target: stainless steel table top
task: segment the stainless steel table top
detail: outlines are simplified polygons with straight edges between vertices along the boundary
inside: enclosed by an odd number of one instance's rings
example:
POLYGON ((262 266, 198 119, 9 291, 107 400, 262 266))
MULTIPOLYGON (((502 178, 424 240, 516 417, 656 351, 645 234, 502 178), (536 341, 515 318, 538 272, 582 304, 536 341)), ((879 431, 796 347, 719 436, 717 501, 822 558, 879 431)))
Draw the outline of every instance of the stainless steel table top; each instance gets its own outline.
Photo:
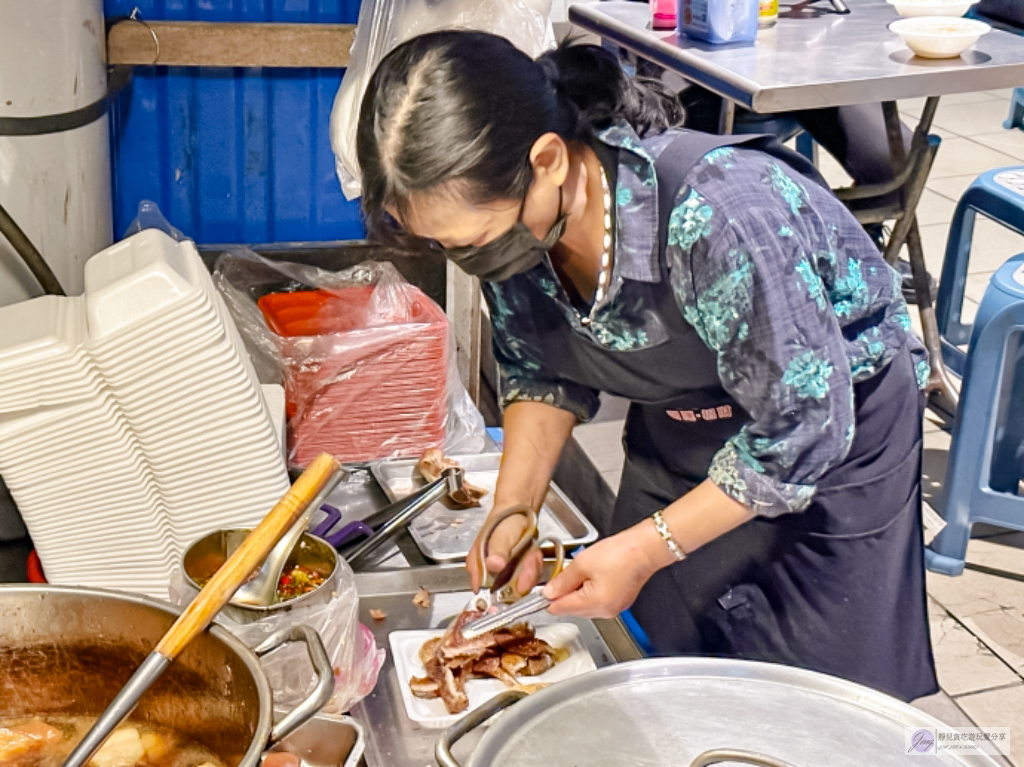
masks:
POLYGON ((571 22, 754 111, 764 113, 894 100, 1018 86, 1024 83, 1024 38, 994 28, 958 59, 932 60, 917 58, 887 26, 899 16, 884 0, 847 0, 852 13, 839 16, 823 0, 817 4, 781 5, 779 23, 773 28, 759 31, 756 43, 714 46, 674 33, 648 30, 650 10, 646 3, 614 2, 570 6, 569 15, 571 22))

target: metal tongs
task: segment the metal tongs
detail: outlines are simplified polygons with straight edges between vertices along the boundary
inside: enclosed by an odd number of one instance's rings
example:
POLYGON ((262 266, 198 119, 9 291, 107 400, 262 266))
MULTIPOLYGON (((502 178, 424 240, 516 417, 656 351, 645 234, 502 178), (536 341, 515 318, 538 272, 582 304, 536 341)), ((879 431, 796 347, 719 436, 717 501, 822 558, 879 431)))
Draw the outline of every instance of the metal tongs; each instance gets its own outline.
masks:
POLYGON ((367 557, 433 504, 445 497, 461 490, 465 473, 462 468, 448 468, 443 471, 440 477, 409 496, 394 503, 377 513, 374 517, 386 517, 387 521, 372 535, 350 549, 344 551, 343 556, 354 570, 366 561, 367 557))
POLYGON ((516 622, 528 616, 547 609, 551 602, 543 595, 542 591, 537 590, 509 606, 499 609, 469 623, 462 630, 463 639, 471 640, 483 635, 488 632, 501 628, 516 622))

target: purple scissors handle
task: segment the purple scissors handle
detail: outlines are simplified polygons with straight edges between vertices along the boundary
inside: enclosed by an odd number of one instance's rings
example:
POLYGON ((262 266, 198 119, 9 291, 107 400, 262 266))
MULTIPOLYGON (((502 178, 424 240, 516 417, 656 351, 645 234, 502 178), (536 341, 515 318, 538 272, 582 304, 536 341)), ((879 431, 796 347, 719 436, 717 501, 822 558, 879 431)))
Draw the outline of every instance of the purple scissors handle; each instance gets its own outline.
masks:
POLYGON ((327 516, 311 533, 325 540, 337 549, 359 537, 367 537, 373 534, 373 529, 363 522, 355 521, 349 523, 336 532, 330 532, 342 517, 342 513, 336 508, 327 504, 323 504, 320 509, 325 512, 327 516))

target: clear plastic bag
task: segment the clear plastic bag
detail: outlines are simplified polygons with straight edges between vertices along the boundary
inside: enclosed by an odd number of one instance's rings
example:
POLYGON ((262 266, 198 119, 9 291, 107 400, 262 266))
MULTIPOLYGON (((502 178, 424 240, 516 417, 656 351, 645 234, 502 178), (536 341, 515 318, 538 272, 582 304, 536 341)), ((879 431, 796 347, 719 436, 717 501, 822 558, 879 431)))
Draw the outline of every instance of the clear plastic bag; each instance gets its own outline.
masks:
POLYGON ((417 457, 430 447, 441 447, 450 453, 475 453, 483 451, 486 439, 483 420, 461 383, 456 367, 453 335, 442 310, 387 262, 369 262, 338 272, 264 258, 242 247, 229 249, 217 262, 214 278, 253 357, 257 370, 274 370, 275 379, 263 382, 284 382, 289 416, 289 464, 301 468, 320 452, 327 451, 345 463, 396 457, 417 457))
POLYGON ((191 239, 171 224, 162 213, 156 203, 150 200, 141 200, 138 206, 136 218, 129 225, 121 239, 125 239, 146 229, 156 229, 162 231, 176 241, 181 242, 191 239))
POLYGON ((330 119, 331 144, 336 157, 336 170, 346 199, 355 199, 361 195, 360 175, 356 153, 356 133, 359 111, 367 84, 382 58, 401 43, 419 35, 443 29, 469 29, 501 35, 534 59, 555 45, 555 39, 550 18, 551 0, 362 0, 349 64, 335 99, 330 119))
MULTIPOLYGON (((299 625, 307 626, 319 633, 335 673, 335 690, 331 700, 323 710, 327 713, 344 713, 370 693, 375 685, 385 657, 385 650, 377 647, 372 632, 357 621, 359 600, 352 569, 341 559, 334 595, 328 602, 278 611, 252 623, 239 623, 223 612, 215 620, 249 647, 255 647, 277 630, 299 625)), ((261 663, 273 691, 275 705, 294 706, 310 695, 316 683, 316 675, 303 645, 289 644, 261 659, 261 663)), ((197 591, 187 583, 179 565, 172 577, 169 592, 172 603, 183 607, 190 603, 197 591)))

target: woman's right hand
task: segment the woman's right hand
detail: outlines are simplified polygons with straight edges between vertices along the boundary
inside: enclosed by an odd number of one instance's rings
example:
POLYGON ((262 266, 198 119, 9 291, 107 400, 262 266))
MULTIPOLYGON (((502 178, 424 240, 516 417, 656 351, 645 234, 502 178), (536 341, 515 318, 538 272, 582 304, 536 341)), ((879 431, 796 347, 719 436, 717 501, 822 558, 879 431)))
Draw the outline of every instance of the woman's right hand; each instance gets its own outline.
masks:
MULTIPOLYGON (((541 506, 562 450, 576 422, 575 416, 567 411, 539 402, 520 401, 507 406, 504 415, 504 448, 495 490, 492 514, 516 505, 525 505, 536 510, 541 506)), ((468 557, 467 564, 474 593, 478 592, 487 571, 498 575, 507 564, 511 550, 524 532, 526 523, 522 515, 513 515, 496 528, 490 539, 486 562, 482 568, 472 557, 468 557)), ((515 587, 521 593, 525 593, 536 584, 540 576, 543 560, 540 552, 534 552, 525 560, 515 587)))
MULTIPOLYGON (((498 574, 506 567, 512 549, 524 534, 527 522, 522 514, 515 514, 504 521, 496 528, 489 539, 484 566, 489 573, 498 574)), ((524 594, 538 582, 543 564, 543 556, 538 550, 527 555, 515 587, 519 593, 524 594)), ((486 574, 481 571, 477 558, 472 556, 467 559, 467 568, 469 572, 474 593, 478 592, 486 574)), ((518 504, 513 503, 497 502, 489 517, 502 510, 518 504)), ((480 543, 479 537, 474 543, 474 550, 480 543)))

